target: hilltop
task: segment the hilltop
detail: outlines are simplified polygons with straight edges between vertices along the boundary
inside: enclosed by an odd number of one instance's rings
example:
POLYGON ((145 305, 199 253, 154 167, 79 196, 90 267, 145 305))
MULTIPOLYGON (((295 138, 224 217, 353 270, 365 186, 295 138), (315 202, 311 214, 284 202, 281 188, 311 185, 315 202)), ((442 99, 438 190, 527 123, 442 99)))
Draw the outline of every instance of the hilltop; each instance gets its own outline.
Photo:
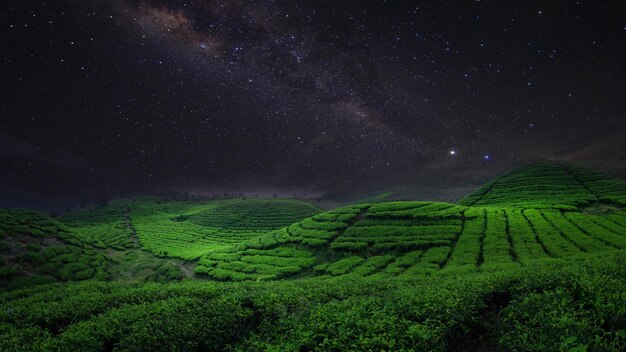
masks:
POLYGON ((575 210, 594 203, 602 203, 611 204, 621 207, 626 206, 626 181, 610 177, 602 173, 583 168, 561 163, 539 162, 517 168, 487 183, 478 190, 460 201, 459 204, 471 206, 479 206, 483 205, 494 206, 510 206, 518 208, 552 208, 566 210, 575 210))
POLYGON ((0 348, 16 349, 123 350, 197 350, 510 350, 620 350, 626 344, 625 319, 626 181, 571 165, 542 162, 519 167, 496 178, 455 204, 442 202, 367 200, 325 212, 310 202, 286 199, 227 199, 211 201, 176 201, 146 197, 113 201, 104 206, 79 209, 54 219, 32 210, 0 210, 2 237, 0 279, 6 292, 0 296, 0 348))

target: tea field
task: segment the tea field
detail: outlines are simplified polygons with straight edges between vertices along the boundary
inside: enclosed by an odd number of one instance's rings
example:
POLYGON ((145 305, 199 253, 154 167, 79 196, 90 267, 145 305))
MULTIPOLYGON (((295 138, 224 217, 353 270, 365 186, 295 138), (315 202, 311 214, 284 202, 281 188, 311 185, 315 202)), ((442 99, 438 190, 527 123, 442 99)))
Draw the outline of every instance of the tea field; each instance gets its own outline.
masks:
POLYGON ((111 201, 105 206, 85 208, 53 218, 30 210, 10 209, 0 210, 0 350, 153 351, 254 351, 375 351, 618 351, 626 349, 626 181, 572 165, 541 162, 520 167, 497 177, 457 203, 411 201, 363 202, 325 211, 306 201, 283 199, 227 199, 208 201, 178 201, 149 197, 111 201))

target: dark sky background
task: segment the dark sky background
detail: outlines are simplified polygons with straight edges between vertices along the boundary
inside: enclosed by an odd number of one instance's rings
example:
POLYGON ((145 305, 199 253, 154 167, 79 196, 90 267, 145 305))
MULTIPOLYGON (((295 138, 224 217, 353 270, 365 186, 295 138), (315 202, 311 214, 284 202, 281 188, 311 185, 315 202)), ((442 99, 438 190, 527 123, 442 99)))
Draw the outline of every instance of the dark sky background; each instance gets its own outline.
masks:
POLYGON ((0 193, 8 204, 23 199, 51 199, 81 195, 149 193, 171 188, 192 191, 282 189, 322 194, 381 188, 398 183, 445 184, 458 187, 476 184, 509 167, 537 158, 574 161, 623 175, 626 169, 626 64, 626 2, 620 1, 233 1, 82 0, 78 1, 5 1, 0 11, 0 163, 0 193))

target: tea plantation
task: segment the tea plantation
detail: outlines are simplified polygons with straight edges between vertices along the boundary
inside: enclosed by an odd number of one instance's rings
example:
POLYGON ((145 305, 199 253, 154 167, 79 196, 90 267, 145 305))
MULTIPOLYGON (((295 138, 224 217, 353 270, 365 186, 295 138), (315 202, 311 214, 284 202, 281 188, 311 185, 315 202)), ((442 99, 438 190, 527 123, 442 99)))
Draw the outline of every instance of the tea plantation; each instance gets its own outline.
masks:
POLYGON ((576 166, 542 162, 520 167, 495 179, 455 204, 434 202, 406 201, 352 204, 325 212, 309 202, 285 199, 226 199, 210 201, 175 201, 148 197, 113 201, 105 206, 81 209, 54 219, 34 211, 9 209, 0 211, 0 284, 0 350, 77 351, 225 351, 362 351, 626 351, 626 182, 576 166))

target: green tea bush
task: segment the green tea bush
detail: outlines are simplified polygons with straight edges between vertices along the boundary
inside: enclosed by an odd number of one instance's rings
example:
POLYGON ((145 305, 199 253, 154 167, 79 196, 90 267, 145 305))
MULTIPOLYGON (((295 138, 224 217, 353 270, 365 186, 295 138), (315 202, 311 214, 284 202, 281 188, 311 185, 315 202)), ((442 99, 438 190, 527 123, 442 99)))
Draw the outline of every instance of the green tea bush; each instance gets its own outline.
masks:
MULTIPOLYGON (((362 258, 344 258, 341 271, 354 270, 353 276, 261 283, 229 283, 191 282, 138 285, 90 282, 33 287, 0 294, 0 350, 149 350, 153 351, 177 349, 192 351, 223 350, 406 350, 421 351, 494 348, 500 350, 542 351, 578 348, 590 351, 616 351, 624 348, 626 259, 622 253, 565 265, 548 263, 490 273, 471 272, 423 276, 400 276, 394 279, 373 275, 362 277, 355 272, 366 263, 362 258)), ((241 279, 244 274, 223 272, 241 279)))
POLYGON ((348 273, 351 269, 365 261, 363 258, 356 256, 352 256, 326 265, 316 267, 315 269, 332 275, 340 275, 348 273))

